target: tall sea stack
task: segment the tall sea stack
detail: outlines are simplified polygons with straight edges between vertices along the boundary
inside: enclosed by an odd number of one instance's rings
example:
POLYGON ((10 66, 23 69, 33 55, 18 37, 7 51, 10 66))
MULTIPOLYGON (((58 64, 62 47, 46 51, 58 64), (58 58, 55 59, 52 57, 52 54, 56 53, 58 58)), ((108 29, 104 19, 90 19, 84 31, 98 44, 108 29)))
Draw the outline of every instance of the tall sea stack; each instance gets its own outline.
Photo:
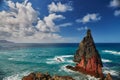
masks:
POLYGON ((85 74, 88 74, 94 76, 98 78, 103 78, 103 74, 102 69, 103 65, 102 64, 101 58, 98 52, 94 43, 94 41, 91 34, 91 30, 89 29, 88 28, 87 32, 86 36, 85 36, 81 42, 80 41, 79 47, 74 56, 74 62, 76 62, 76 66, 75 67, 69 66, 67 66, 67 68, 77 71, 81 72, 85 74))

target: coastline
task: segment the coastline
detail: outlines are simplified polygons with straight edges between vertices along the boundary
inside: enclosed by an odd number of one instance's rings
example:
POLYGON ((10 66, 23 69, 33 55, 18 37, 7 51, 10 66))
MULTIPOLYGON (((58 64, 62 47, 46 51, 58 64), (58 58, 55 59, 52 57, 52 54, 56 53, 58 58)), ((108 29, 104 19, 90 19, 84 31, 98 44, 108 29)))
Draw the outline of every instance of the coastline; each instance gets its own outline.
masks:
MULTIPOLYGON (((87 79, 89 78, 91 79, 91 76, 88 77, 80 74, 77 72, 69 72, 69 70, 64 67, 67 65, 75 65, 70 61, 74 58, 69 56, 72 55, 73 55, 76 50, 79 47, 73 44, 72 45, 70 44, 65 47, 59 46, 57 44, 52 47, 52 43, 50 47, 40 46, 35 46, 35 43, 34 46, 35 47, 30 47, 33 45, 32 43, 31 46, 29 46, 25 44, 20 44, 23 46, 19 47, 18 48, 15 44, 16 47, 14 49, 6 48, 3 51, 1 48, 0 52, 0 56, 1 62, 0 60, 1 65, 0 68, 3 70, 0 70, 2 75, 1 76, 1 80, 21 80, 23 76, 26 76, 32 72, 34 72, 39 71, 44 73, 45 71, 50 72, 51 75, 55 74, 62 75, 66 75, 71 76, 76 79, 79 80, 87 79), (57 62, 55 58, 56 57, 62 58, 64 56, 68 56, 70 57, 65 57, 63 62, 57 62), (35 57, 32 59, 31 61, 31 57, 35 57), (45 63, 47 62, 51 63, 49 64, 45 63), (80 75, 81 77, 77 76, 80 75), (20 55, 22 56, 19 56, 20 55), (10 66, 12 67, 9 67, 10 66)), ((96 45, 97 49, 99 50, 100 54, 104 60, 102 60, 104 66, 103 69, 104 75, 108 74, 106 73, 111 73, 113 80, 119 80, 119 63, 119 54, 115 55, 114 56, 111 52, 109 53, 103 52, 103 50, 109 50, 119 52, 119 47, 120 45, 118 44, 112 45, 114 44, 105 45, 107 44, 99 44, 101 45, 96 45)), ((92 79, 95 80, 93 77, 92 79)), ((7 48, 7 43, 6 46, 7 48)))

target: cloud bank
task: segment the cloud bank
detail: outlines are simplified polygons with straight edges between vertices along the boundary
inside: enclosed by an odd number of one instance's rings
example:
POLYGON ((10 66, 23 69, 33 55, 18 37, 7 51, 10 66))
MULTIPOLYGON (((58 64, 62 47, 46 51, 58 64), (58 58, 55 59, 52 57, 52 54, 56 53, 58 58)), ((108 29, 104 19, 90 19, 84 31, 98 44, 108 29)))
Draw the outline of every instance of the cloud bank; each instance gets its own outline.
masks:
POLYGON ((59 15, 53 12, 57 12, 59 11, 63 12, 71 10, 70 7, 71 6, 64 5, 58 2, 56 6, 53 2, 47 7, 52 6, 54 6, 56 8, 55 11, 53 9, 49 8, 49 12, 52 12, 48 16, 46 16, 42 19, 39 18, 39 13, 33 8, 31 3, 26 0, 22 3, 15 3, 12 1, 6 1, 8 5, 9 9, 8 11, 2 10, 0 13, 0 39, 13 40, 11 41, 22 42, 52 42, 58 41, 58 42, 63 40, 62 36, 61 36, 57 33, 59 30, 59 26, 58 28, 55 22, 56 19, 64 19, 66 18, 62 15, 59 15), (60 8, 61 7, 63 8, 60 8))
POLYGON ((120 7, 120 0, 111 0, 110 5, 108 6, 112 7, 116 7, 114 8, 119 7, 120 7))

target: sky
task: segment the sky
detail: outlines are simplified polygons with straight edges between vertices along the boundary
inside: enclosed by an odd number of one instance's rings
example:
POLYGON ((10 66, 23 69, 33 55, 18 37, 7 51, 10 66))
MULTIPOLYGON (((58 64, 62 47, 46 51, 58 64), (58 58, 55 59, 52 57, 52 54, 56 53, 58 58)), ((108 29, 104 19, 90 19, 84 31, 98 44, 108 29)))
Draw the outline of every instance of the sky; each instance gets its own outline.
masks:
POLYGON ((120 43, 120 0, 0 0, 0 40, 6 40, 15 42, 20 43, 79 43, 83 38, 86 34, 87 29, 91 29, 92 34, 95 42, 98 43, 120 43))

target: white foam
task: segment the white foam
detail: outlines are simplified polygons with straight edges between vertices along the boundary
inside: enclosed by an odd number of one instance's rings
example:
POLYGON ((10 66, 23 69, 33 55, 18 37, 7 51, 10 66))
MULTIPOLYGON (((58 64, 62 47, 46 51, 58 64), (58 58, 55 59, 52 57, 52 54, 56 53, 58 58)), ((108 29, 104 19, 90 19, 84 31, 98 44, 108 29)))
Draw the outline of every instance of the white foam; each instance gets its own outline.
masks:
POLYGON ((107 59, 102 59, 102 62, 106 63, 107 62, 113 62, 111 60, 107 59))
MULTIPOLYGON (((72 71, 72 70, 66 68, 67 65, 63 65, 63 66, 61 66, 61 68, 59 69, 59 71, 64 71, 69 73, 69 72, 72 72, 75 73, 75 71, 72 71)), ((77 73, 77 72, 76 72, 77 73)))
POLYGON ((94 76, 87 75, 88 80, 99 80, 99 78, 95 78, 94 76))
POLYGON ((60 56, 54 58, 54 60, 56 60, 58 62, 64 62, 66 60, 62 57, 58 57, 60 56))
POLYGON ((104 70, 103 73, 106 74, 110 73, 111 75, 115 76, 119 76, 119 73, 117 71, 113 70, 104 70))
POLYGON ((111 50, 103 50, 103 52, 108 53, 115 55, 120 55, 120 52, 111 50))
POLYGON ((59 64, 55 61, 46 61, 47 64, 59 64))
POLYGON ((66 60, 66 62, 70 63, 74 63, 73 60, 66 60))
POLYGON ((103 67, 103 73, 106 74, 110 73, 111 75, 115 76, 119 76, 119 72, 118 72, 115 70, 111 70, 111 69, 107 67, 103 67))
POLYGON ((8 58, 8 60, 14 60, 14 58, 8 58))
POLYGON ((27 71, 27 72, 20 73, 9 76, 8 76, 2 79, 5 80, 21 80, 23 76, 25 76, 31 73, 27 71))
POLYGON ((95 78, 94 76, 87 75, 87 76, 83 74, 76 71, 71 70, 66 68, 67 65, 62 65, 64 66, 60 66, 62 67, 58 70, 60 71, 64 71, 68 73, 71 73, 73 75, 74 74, 78 74, 82 76, 75 76, 73 77, 77 80, 99 80, 99 78, 95 78))
POLYGON ((61 56, 56 56, 53 58, 51 58, 47 59, 46 63, 49 64, 53 64, 66 63, 73 63, 73 61, 71 60, 69 60, 66 58, 73 57, 73 55, 63 55, 61 56))
POLYGON ((14 75, 12 75, 4 78, 3 80, 21 80, 18 74, 14 75))
POLYGON ((15 58, 17 57, 11 58, 13 57, 9 58, 8 59, 8 60, 13 61, 24 61, 24 59, 20 58, 15 58))
POLYGON ((64 58, 60 57, 58 57, 54 56, 56 57, 47 59, 46 63, 49 64, 56 64, 64 62, 64 58))
POLYGON ((60 56, 66 58, 73 57, 73 55, 62 55, 64 56, 60 56))

